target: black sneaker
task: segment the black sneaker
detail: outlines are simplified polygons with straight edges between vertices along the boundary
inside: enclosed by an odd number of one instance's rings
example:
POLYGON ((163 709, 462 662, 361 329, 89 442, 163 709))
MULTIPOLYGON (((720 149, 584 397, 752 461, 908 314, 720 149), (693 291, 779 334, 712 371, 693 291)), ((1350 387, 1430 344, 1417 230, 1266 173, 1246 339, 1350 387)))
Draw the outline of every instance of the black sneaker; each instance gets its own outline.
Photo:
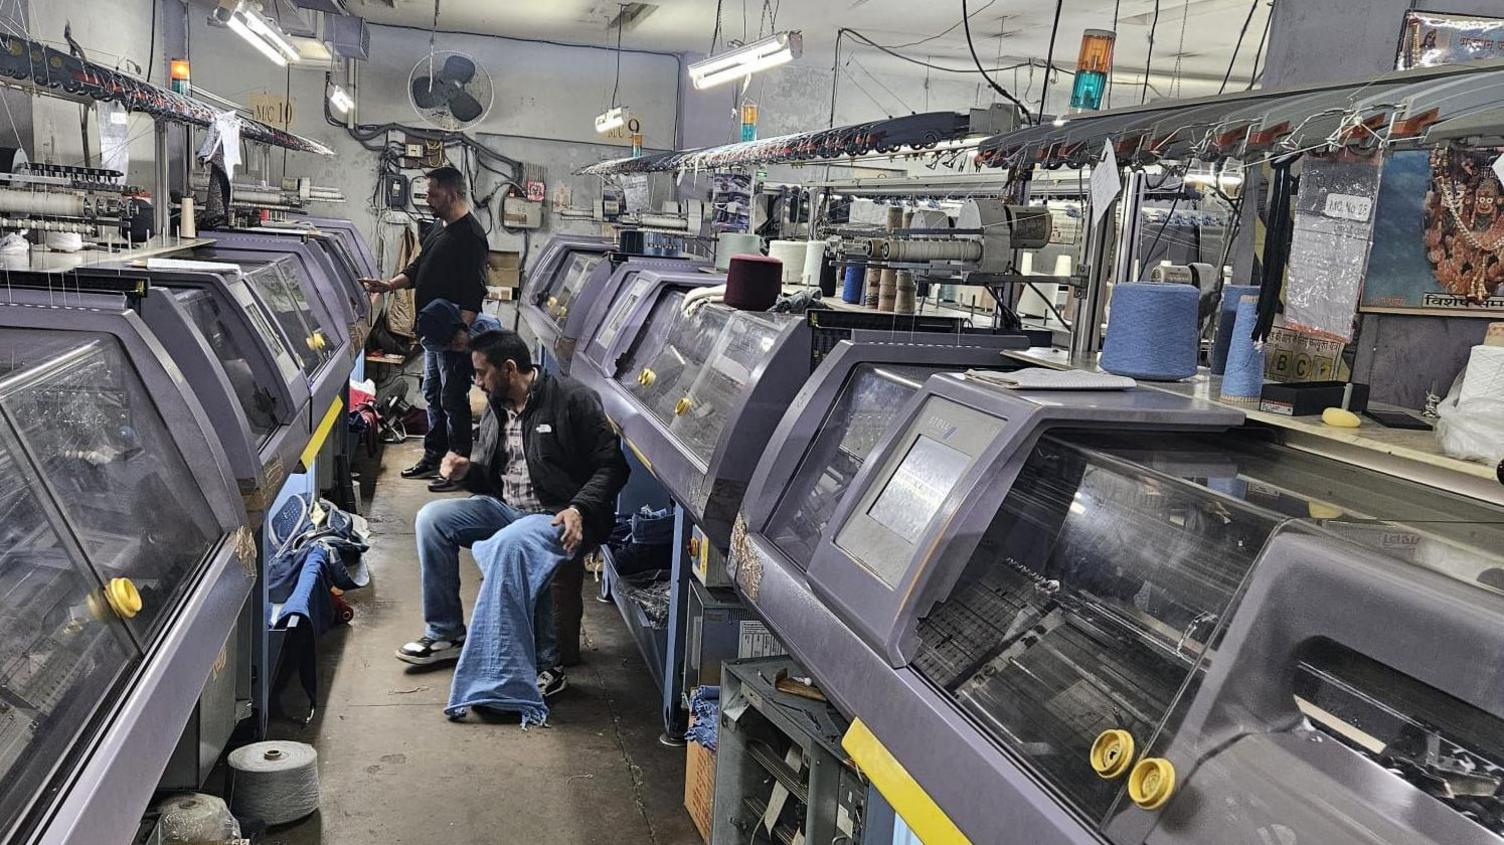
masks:
POLYGON ((439 470, 439 464, 425 457, 412 466, 400 471, 400 477, 407 479, 423 479, 437 477, 439 470))
POLYGON ((458 482, 445 478, 440 477, 430 482, 427 487, 430 492, 439 493, 445 493, 458 491, 463 489, 463 485, 458 482))
POLYGON ((426 666, 458 660, 464 643, 464 637, 453 639, 436 639, 425 636, 406 644, 396 651, 396 656, 399 660, 413 665, 426 666))
POLYGON ((543 698, 548 699, 561 692, 567 688, 567 679, 561 667, 556 667, 552 669, 546 669, 538 673, 537 684, 540 693, 543 698))

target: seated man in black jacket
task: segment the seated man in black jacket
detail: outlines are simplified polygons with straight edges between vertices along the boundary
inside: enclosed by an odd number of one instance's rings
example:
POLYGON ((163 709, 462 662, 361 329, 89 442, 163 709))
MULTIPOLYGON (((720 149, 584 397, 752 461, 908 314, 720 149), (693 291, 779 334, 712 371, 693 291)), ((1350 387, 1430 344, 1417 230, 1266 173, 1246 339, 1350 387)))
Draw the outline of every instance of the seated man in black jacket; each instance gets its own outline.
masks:
MULTIPOLYGON (((567 377, 547 375, 533 366, 527 345, 514 331, 492 330, 471 337, 470 349, 477 382, 489 398, 477 441, 469 459, 452 453, 444 459, 442 474, 475 494, 468 498, 439 500, 423 506, 416 519, 416 537, 421 570, 426 629, 423 636, 398 650, 397 658, 419 666, 459 659, 467 636, 459 591, 459 549, 492 539, 510 526, 520 545, 540 550, 538 565, 556 567, 604 541, 614 524, 617 497, 629 473, 617 436, 594 393, 567 377)), ((538 685, 548 695, 563 688, 549 595, 543 594, 536 621, 538 685)), ((578 607, 578 582, 573 606, 578 607)))

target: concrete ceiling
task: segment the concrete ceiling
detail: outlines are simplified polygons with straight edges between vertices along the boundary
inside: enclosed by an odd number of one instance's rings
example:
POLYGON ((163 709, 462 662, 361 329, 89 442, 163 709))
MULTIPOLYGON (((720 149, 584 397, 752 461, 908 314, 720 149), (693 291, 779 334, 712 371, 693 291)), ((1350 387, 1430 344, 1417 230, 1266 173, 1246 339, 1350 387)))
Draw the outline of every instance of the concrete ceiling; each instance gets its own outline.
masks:
MULTIPOLYGON (((901 53, 949 67, 973 67, 962 27, 960 0, 776 0, 776 30, 801 29, 805 40, 805 62, 830 67, 837 28, 850 28, 883 45, 900 45, 901 53)), ((1269 11, 1267 0, 1160 0, 1151 77, 1155 89, 1167 94, 1177 62, 1188 87, 1204 90, 1206 80, 1221 81, 1250 8, 1257 5, 1233 73, 1235 83, 1250 79, 1255 54, 1269 11)), ((439 0, 439 29, 607 45, 614 45, 617 31, 610 24, 622 6, 613 0, 439 0)), ((1116 78, 1121 81, 1142 77, 1157 0, 1064 0, 1055 50, 1057 63, 1072 67, 1083 28, 1113 28, 1114 6, 1118 6, 1116 78)), ((1043 59, 1048 50, 1055 5, 1047 0, 968 0, 977 52, 988 65, 1005 65, 1028 58, 1043 59)), ((622 34, 625 47, 677 53, 704 53, 710 47, 718 0, 657 0, 646 9, 631 5, 639 14, 622 34)), ((374 22, 425 28, 433 26, 434 0, 345 0, 350 11, 374 22)), ((754 38, 771 30, 760 0, 721 0, 722 41, 754 38)), ((842 41, 843 57, 855 53, 862 63, 897 69, 906 64, 847 38, 842 41)), ((925 69, 909 64, 910 71, 922 75, 925 69)))

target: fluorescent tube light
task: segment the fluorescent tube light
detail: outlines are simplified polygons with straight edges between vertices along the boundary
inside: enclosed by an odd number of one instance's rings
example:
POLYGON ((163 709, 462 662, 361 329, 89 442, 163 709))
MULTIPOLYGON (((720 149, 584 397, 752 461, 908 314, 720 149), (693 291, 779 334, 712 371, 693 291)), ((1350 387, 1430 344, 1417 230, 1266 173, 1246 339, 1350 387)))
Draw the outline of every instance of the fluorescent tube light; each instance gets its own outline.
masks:
POLYGON ((337 110, 340 114, 348 114, 354 105, 354 101, 350 94, 345 91, 341 85, 332 85, 328 98, 332 107, 337 110))
POLYGON ((627 121, 626 106, 617 106, 595 117, 595 128, 598 133, 604 134, 625 125, 627 121))
POLYGON ((229 29, 238 35, 274 64, 284 67, 287 65, 287 60, 278 50, 251 31, 238 14, 231 17, 225 22, 229 29))
POLYGON ((747 77, 754 73, 787 63, 802 54, 802 35, 797 31, 775 34, 766 38, 692 64, 688 69, 695 89, 705 89, 727 82, 747 77))
POLYGON ((297 61, 300 57, 299 52, 283 33, 269 22, 262 14, 244 8, 241 13, 245 18, 250 29, 283 55, 287 61, 297 61))

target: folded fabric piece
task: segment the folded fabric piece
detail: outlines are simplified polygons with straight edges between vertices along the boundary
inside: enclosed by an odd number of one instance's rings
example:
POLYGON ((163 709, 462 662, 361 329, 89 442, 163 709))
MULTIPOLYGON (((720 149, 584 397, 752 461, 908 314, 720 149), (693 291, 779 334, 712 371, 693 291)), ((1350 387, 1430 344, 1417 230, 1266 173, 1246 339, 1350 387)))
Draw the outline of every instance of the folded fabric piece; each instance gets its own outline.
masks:
POLYGON ((462 717, 471 706, 520 713, 523 727, 545 724, 549 711, 537 687, 535 620, 540 597, 548 598, 548 588, 556 570, 570 557, 559 543, 559 532, 550 524, 553 517, 545 514, 523 517, 471 548, 483 576, 467 636, 453 678, 446 714, 452 719, 462 717))
POLYGON ((1122 390, 1136 387, 1135 380, 1128 377, 1082 370, 1057 370, 1037 367, 1008 372, 969 369, 966 374, 967 378, 998 387, 1021 390, 1122 390))
POLYGON ((697 743, 713 752, 717 750, 720 697, 720 687, 715 685, 706 685, 695 688, 691 698, 691 724, 685 735, 686 740, 697 743))

